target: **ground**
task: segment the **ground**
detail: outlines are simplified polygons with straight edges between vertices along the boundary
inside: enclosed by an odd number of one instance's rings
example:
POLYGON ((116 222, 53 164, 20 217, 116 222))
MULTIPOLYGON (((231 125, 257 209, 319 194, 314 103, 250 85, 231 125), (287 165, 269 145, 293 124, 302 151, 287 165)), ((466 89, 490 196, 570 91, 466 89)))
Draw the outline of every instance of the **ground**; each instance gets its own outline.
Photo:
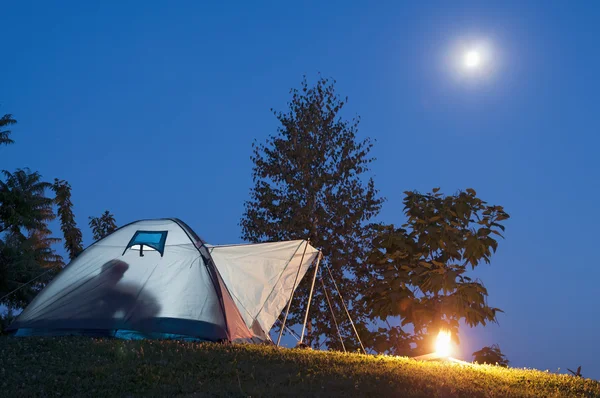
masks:
POLYGON ((262 346, 185 343, 177 342, 102 340, 86 338, 21 338, 1 337, 0 342, 0 395, 7 396, 214 396, 324 396, 484 397, 600 397, 600 383, 593 380, 526 369, 507 369, 495 366, 426 362, 405 358, 275 348, 262 346))

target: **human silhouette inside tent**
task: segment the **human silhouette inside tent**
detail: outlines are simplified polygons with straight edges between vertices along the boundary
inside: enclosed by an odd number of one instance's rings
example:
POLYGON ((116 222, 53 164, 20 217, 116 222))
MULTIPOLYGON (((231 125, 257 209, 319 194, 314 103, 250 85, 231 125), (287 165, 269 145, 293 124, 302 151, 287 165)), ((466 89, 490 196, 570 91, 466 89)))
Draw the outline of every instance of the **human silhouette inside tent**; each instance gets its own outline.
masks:
POLYGON ((83 321, 86 328, 93 329, 98 331, 105 330, 109 335, 111 330, 120 329, 130 329, 134 330, 143 329, 140 325, 147 322, 142 322, 157 315, 161 308, 152 296, 139 285, 123 282, 123 277, 129 269, 129 264, 120 260, 110 260, 101 267, 101 272, 78 286, 69 294, 65 296, 63 303, 56 303, 62 314, 61 318, 83 321))
POLYGON ((113 319, 117 325, 123 326, 123 322, 129 326, 134 327, 136 323, 154 316, 159 312, 160 308, 156 300, 146 291, 139 286, 128 283, 122 283, 123 276, 129 268, 128 264, 120 260, 111 260, 102 266, 101 272, 98 276, 99 280, 99 291, 96 295, 98 299, 94 304, 93 313, 90 315, 99 319, 113 319))

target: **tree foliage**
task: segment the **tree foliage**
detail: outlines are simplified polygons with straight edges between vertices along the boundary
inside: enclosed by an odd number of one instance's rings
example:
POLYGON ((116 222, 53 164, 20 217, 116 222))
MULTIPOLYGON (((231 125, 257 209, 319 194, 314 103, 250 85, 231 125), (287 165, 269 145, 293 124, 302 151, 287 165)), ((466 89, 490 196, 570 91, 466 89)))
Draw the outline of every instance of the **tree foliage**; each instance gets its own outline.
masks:
POLYGON ((11 114, 6 114, 0 118, 0 145, 7 145, 15 143, 10 137, 12 132, 5 127, 16 124, 17 122, 12 116, 11 114))
POLYGON ((103 238, 117 229, 117 225, 113 214, 112 214, 107 210, 99 217, 89 217, 89 225, 92 230, 94 240, 97 241, 103 238))
MULTIPOLYGON (((41 175, 28 169, 19 169, 14 172, 3 170, 0 179, 0 304, 12 309, 25 307, 30 301, 56 273, 64 265, 62 257, 55 252, 54 247, 61 239, 53 238, 48 224, 55 219, 54 206, 56 204, 64 239, 64 247, 72 260, 83 249, 82 235, 76 223, 72 208, 71 187, 67 181, 56 179, 53 184, 43 181, 41 175), (56 193, 54 197, 47 196, 46 192, 51 189, 56 193)), ((116 229, 114 217, 107 211, 100 217, 91 219, 90 223, 95 237, 102 236, 116 229)), ((14 142, 10 137, 11 132, 5 128, 17 122, 9 115, 4 115, 0 120, 0 144, 8 145, 14 142)))
POLYGON ((405 192, 404 207, 407 223, 398 228, 392 225, 379 225, 367 263, 369 276, 373 282, 365 291, 364 301, 371 311, 372 318, 381 320, 400 319, 399 326, 378 329, 385 336, 401 336, 405 338, 404 344, 385 340, 377 347, 393 353, 405 354, 417 345, 415 353, 426 353, 430 348, 433 338, 441 328, 450 330, 453 336, 458 340, 458 327, 461 320, 470 326, 484 325, 488 322, 495 322, 498 309, 487 305, 488 292, 480 280, 473 280, 467 275, 469 268, 474 269, 483 262, 488 263, 499 245, 495 237, 500 237, 504 227, 501 223, 509 217, 501 206, 491 206, 476 196, 474 189, 444 197, 436 187, 431 193, 405 192), (414 331, 410 337, 404 332, 408 328, 414 331))
POLYGON ((505 355, 501 351, 499 345, 495 344, 493 345, 484 347, 480 350, 473 353, 474 362, 481 364, 486 364, 497 365, 505 367, 508 367, 509 362, 505 355))
MULTIPOLYGON (((364 330, 365 314, 357 303, 361 288, 359 273, 365 253, 366 222, 379 212, 383 199, 378 196, 373 180, 364 178, 373 159, 368 155, 373 145, 370 139, 358 140, 357 135, 359 119, 345 120, 340 116, 348 99, 341 99, 335 92, 334 81, 321 78, 311 87, 305 77, 300 88, 291 90, 292 97, 287 112, 273 111, 280 125, 276 134, 270 135, 264 144, 253 143, 253 185, 241 222, 243 239, 254 242, 295 239, 309 239, 314 246, 321 249, 324 255, 322 266, 329 266, 360 329, 364 330)), ((338 338, 322 291, 317 289, 311 309, 311 321, 308 326, 315 338, 306 340, 310 344, 317 345, 316 337, 324 335, 328 338, 326 346, 339 348, 338 338)), ((310 278, 304 278, 294 297, 288 326, 300 322, 307 301, 310 278)), ((340 321, 346 318, 338 300, 333 296, 334 311, 340 321)), ((350 326, 345 319, 340 325, 345 336, 352 336, 350 326)), ((334 291, 330 280, 325 279, 327 289, 334 291)))
MULTIPOLYGON (((25 307, 43 287, 60 269, 64 264, 62 257, 55 252, 54 247, 61 240, 53 237, 48 224, 55 219, 54 206, 56 204, 64 237, 64 246, 72 260, 82 249, 82 235, 75 222, 71 203, 71 188, 67 181, 55 179, 54 184, 43 181, 41 175, 28 169, 18 169, 14 172, 3 170, 0 179, 0 303, 9 309, 25 307), (50 189, 54 190, 55 197, 50 197, 45 194, 50 189)), ((0 144, 8 145, 14 142, 10 137, 11 132, 5 128, 16 123, 11 115, 4 115, 0 120, 0 144)))
POLYGON ((52 238, 47 224, 55 218, 53 211, 53 199, 46 196, 46 190, 51 188, 51 184, 43 181, 39 173, 24 169, 11 173, 3 170, 4 181, 0 181, 0 297, 4 297, 8 293, 20 289, 6 298, 0 303, 13 308, 19 308, 25 306, 51 277, 53 271, 57 270, 63 264, 61 256, 57 255, 51 246, 59 240, 52 238), (33 283, 27 283, 35 279, 33 283))
POLYGON ((28 169, 19 169, 13 173, 3 170, 4 181, 0 180, 0 233, 9 230, 16 234, 21 234, 23 229, 28 231, 43 230, 47 228, 47 223, 55 218, 52 207, 54 201, 45 195, 45 191, 52 187, 50 183, 42 181, 41 175, 37 172, 32 172, 28 169))
POLYGON ((58 208, 58 216, 59 216, 64 239, 63 243, 66 251, 67 251, 71 260, 75 258, 83 249, 82 236, 81 230, 77 226, 72 208, 73 208, 73 204, 71 200, 71 186, 67 181, 57 179, 56 178, 52 187, 55 193, 55 202, 58 208))

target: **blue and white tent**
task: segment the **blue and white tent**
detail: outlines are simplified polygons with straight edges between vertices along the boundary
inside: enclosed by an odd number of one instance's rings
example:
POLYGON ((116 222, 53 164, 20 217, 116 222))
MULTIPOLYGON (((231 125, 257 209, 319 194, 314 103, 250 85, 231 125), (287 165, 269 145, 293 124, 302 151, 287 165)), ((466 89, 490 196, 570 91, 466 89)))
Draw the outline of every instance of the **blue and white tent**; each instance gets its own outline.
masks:
POLYGON ((206 244, 184 223, 176 218, 138 221, 124 226, 87 248, 58 274, 38 295, 8 329, 16 335, 93 335, 129 338, 166 338, 175 337, 214 341, 248 342, 269 341, 269 331, 290 298, 297 278, 299 282, 310 266, 316 262, 319 252, 304 240, 267 243, 215 246, 206 244))

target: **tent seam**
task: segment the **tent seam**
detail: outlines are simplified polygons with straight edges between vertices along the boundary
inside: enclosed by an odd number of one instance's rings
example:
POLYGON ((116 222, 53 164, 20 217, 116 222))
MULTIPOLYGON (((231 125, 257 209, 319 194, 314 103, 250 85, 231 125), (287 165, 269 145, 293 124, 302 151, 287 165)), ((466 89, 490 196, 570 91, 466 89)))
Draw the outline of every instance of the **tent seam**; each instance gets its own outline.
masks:
MULTIPOLYGON (((217 277, 222 279, 208 248, 205 243, 196 233, 192 231, 196 236, 201 244, 199 248, 197 243, 193 240, 188 231, 192 229, 179 219, 173 218, 174 219, 169 219, 177 224, 183 230, 194 245, 203 259, 205 257, 201 250, 202 246, 205 249, 208 261, 204 261, 212 283, 218 298, 222 313, 227 337, 229 341, 232 341, 231 334, 227 320, 227 315, 224 300, 219 281, 214 279, 217 277), (208 265, 210 261, 211 266, 208 265)), ((229 295, 232 296, 226 285, 223 283, 229 295)))

